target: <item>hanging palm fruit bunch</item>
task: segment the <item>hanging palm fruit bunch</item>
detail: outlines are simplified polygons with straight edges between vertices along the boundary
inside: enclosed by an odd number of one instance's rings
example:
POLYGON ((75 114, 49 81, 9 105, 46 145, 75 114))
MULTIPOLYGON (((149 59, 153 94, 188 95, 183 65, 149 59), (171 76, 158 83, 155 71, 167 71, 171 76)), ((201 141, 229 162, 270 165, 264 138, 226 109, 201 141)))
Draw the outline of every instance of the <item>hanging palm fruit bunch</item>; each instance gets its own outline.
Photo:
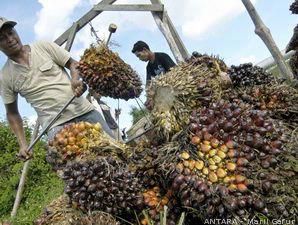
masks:
POLYGON ((140 78, 134 70, 119 57, 119 55, 108 49, 106 45, 102 44, 98 45, 91 45, 90 48, 86 49, 80 61, 78 68, 80 70, 82 78, 90 88, 102 96, 106 96, 114 98, 119 98, 127 100, 132 98, 139 97, 142 91, 141 82, 140 78))
POLYGON ((275 119, 279 119, 292 126, 298 123, 298 90, 295 88, 286 84, 280 84, 273 82, 269 85, 263 85, 244 87, 236 88, 231 91, 226 91, 223 95, 225 99, 229 99, 231 100, 236 99, 240 99, 249 104, 254 108, 260 110, 265 110, 270 113, 270 116, 275 119))
POLYGON ((293 14, 298 14, 298 1, 297 0, 293 0, 295 1, 290 5, 290 12, 291 10, 293 14))
POLYGON ((272 82, 274 80, 272 74, 267 73, 265 70, 260 67, 256 66, 255 65, 254 67, 252 63, 244 63, 246 64, 241 64, 237 66, 232 65, 230 69, 229 68, 228 73, 232 81, 232 83, 234 87, 245 86, 250 86, 264 84, 268 84, 272 82))
POLYGON ((197 63, 198 59, 194 59, 190 62, 181 64, 173 68, 167 73, 152 80, 147 90, 147 105, 150 105, 152 120, 153 124, 157 126, 157 135, 155 136, 164 137, 167 141, 174 134, 180 131, 188 122, 188 116, 191 110, 195 108, 200 107, 203 105, 207 105, 214 100, 219 99, 221 94, 221 77, 204 65, 197 63))
POLYGON ((65 163, 67 159, 81 158, 85 158, 86 156, 99 155, 103 155, 107 154, 111 156, 118 157, 126 158, 130 153, 129 147, 109 137, 102 129, 100 123, 92 124, 88 122, 82 121, 78 123, 73 123, 65 125, 62 130, 55 135, 54 139, 49 142, 50 150, 48 154, 48 161, 52 164, 60 163, 61 164, 65 163))
POLYGON ((65 195, 63 195, 53 201, 52 201, 42 214, 34 223, 34 225, 58 225, 56 224, 63 225, 94 225, 92 224, 101 225, 107 225, 105 224, 114 225, 120 225, 120 223, 118 222, 109 214, 101 212, 93 212, 87 215, 80 211, 70 207, 68 203, 70 199, 65 195))
MULTIPOLYGON (((181 152, 179 156, 181 161, 176 166, 175 172, 171 173, 173 194, 177 195, 183 205, 192 208, 196 208, 203 218, 232 218, 236 216, 243 220, 250 218, 259 212, 271 218, 275 218, 281 214, 276 211, 277 204, 272 206, 271 197, 277 197, 275 186, 280 194, 285 192, 279 179, 281 167, 281 158, 288 153, 285 147, 285 140, 289 139, 286 130, 282 129, 263 111, 252 110, 249 106, 238 101, 231 102, 220 101, 208 107, 193 112, 190 119, 191 123, 189 127, 191 140, 191 147, 181 152)), ((297 208, 294 204, 290 205, 291 210, 285 210, 283 202, 278 202, 282 205, 283 213, 293 217, 297 208)), ((288 188, 287 194, 294 191, 295 185, 288 188)), ((286 199, 289 204, 291 197, 286 199)))
POLYGON ((142 181, 132 172, 131 172, 119 162, 110 157, 103 157, 95 160, 79 161, 67 165, 63 172, 63 178, 66 183, 65 192, 70 198, 73 207, 80 209, 85 212, 98 210, 102 211, 125 218, 131 218, 133 214, 133 210, 136 209, 141 208, 143 204, 142 191, 142 181))

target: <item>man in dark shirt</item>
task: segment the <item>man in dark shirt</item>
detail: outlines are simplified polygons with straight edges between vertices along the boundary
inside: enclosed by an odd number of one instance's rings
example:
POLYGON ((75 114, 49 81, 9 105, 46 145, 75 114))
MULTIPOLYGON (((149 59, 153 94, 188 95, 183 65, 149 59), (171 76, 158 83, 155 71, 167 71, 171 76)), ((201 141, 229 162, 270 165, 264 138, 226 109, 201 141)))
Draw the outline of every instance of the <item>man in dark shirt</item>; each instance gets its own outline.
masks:
POLYGON ((146 69, 147 70, 147 74, 146 81, 150 81, 152 77, 163 74, 169 71, 171 67, 173 67, 176 65, 170 57, 170 56, 165 53, 157 52, 152 52, 149 47, 148 44, 142 41, 139 41, 135 43, 133 47, 132 52, 133 53, 142 61, 148 62, 146 69))

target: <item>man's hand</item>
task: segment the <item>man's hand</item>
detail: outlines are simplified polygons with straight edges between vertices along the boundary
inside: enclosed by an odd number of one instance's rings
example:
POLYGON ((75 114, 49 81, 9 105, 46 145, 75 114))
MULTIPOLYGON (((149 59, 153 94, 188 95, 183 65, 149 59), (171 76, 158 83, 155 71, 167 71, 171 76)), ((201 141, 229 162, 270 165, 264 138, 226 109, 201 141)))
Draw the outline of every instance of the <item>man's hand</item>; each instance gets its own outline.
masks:
POLYGON ((27 148, 29 147, 25 146, 23 147, 21 147, 18 154, 17 155, 18 158, 24 161, 28 160, 28 159, 32 158, 32 152, 28 151, 27 148))
POLYGON ((75 60, 71 58, 70 58, 66 64, 65 67, 69 69, 70 70, 70 74, 72 78, 71 81, 72 90, 73 90, 75 96, 78 97, 82 95, 87 88, 85 84, 80 80, 80 73, 78 69, 77 70, 78 64, 79 63, 75 60))
POLYGON ((73 79, 72 78, 71 83, 72 89, 74 93, 75 96, 78 97, 82 95, 85 91, 86 90, 86 86, 81 80, 73 79))

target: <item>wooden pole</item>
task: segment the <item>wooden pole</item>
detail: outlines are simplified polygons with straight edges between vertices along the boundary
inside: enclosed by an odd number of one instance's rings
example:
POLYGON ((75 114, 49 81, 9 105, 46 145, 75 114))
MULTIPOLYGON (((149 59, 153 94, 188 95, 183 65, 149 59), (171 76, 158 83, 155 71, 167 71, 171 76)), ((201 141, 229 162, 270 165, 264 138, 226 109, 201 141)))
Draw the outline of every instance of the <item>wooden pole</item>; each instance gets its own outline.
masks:
POLYGON ((281 72, 282 77, 289 81, 293 79, 293 75, 291 71, 287 65, 286 64, 283 57, 274 40, 268 27, 266 27, 250 0, 242 0, 242 1, 248 12, 255 26, 255 32, 263 41, 269 50, 273 57, 278 67, 281 72))
MULTIPOLYGON (((151 12, 156 23, 158 27, 166 39, 173 54, 177 62, 184 61, 189 58, 189 56, 188 52, 185 47, 169 16, 168 15, 166 10, 162 11, 164 12, 151 12)), ((150 0, 152 4, 161 4, 160 0, 150 0)))

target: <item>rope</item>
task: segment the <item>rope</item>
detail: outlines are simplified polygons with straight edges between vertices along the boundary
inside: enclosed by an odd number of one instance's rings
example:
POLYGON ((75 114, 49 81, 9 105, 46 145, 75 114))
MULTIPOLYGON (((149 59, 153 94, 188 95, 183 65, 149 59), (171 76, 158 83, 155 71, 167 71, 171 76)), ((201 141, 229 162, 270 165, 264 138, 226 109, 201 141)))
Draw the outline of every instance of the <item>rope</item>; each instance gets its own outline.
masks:
POLYGON ((102 41, 99 37, 98 38, 97 31, 95 31, 94 27, 93 27, 91 22, 87 23, 89 24, 91 28, 90 27, 91 32, 91 36, 95 36, 96 41, 99 45, 102 41))
POLYGON ((138 101, 139 100, 144 106, 144 104, 140 99, 135 97, 136 98, 134 98, 138 105, 141 111, 143 112, 146 119, 149 124, 150 125, 151 125, 151 121, 147 116, 147 114, 144 110, 140 105, 138 101))
POLYGON ((120 111, 121 113, 120 108, 120 101, 118 98, 118 107, 116 115, 118 124, 118 129, 117 134, 118 132, 118 137, 117 137, 119 142, 120 138, 120 111))

